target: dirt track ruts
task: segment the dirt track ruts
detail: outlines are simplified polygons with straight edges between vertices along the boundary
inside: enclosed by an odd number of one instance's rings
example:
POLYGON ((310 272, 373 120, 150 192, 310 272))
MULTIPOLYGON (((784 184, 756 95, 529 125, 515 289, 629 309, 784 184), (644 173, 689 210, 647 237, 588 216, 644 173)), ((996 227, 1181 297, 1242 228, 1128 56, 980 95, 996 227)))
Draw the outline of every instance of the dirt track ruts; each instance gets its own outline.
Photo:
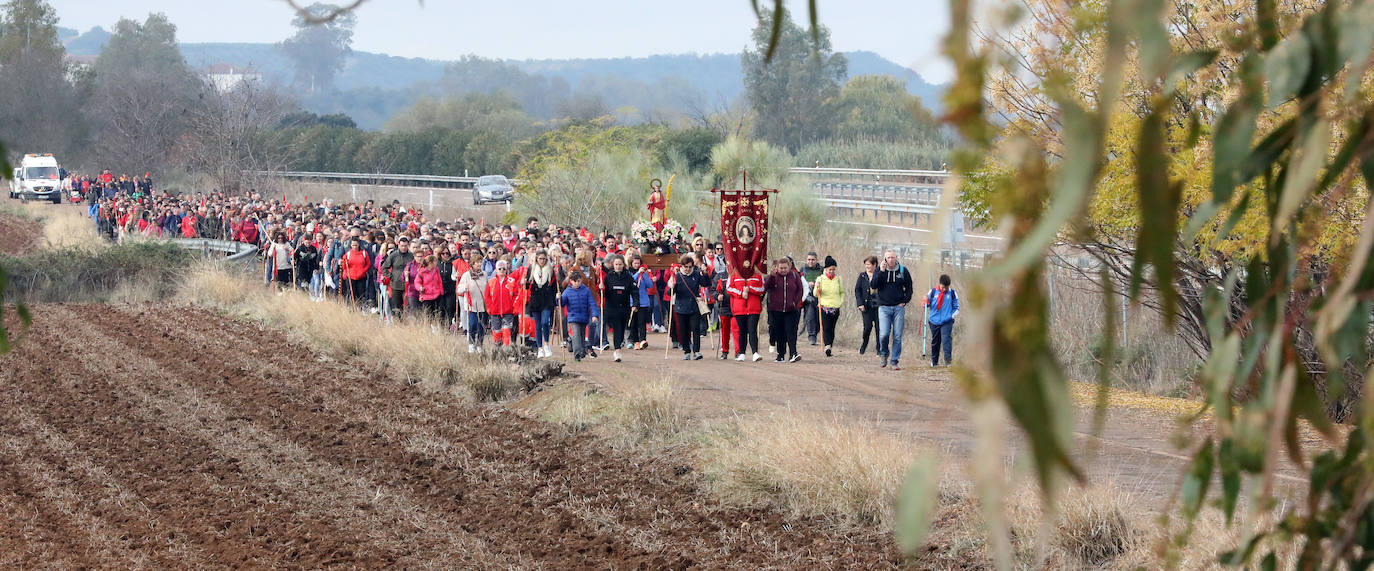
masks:
POLYGON ((612 451, 588 436, 571 436, 504 410, 474 407, 455 398, 399 383, 358 361, 333 361, 291 341, 281 332, 262 330, 202 309, 96 305, 42 305, 33 308, 35 323, 16 352, 0 359, 0 515, 0 567, 219 567, 426 566, 480 568, 886 567, 900 562, 890 539, 875 532, 838 531, 822 520, 786 517, 770 511, 723 508, 703 499, 688 460, 669 457, 648 459, 612 451))

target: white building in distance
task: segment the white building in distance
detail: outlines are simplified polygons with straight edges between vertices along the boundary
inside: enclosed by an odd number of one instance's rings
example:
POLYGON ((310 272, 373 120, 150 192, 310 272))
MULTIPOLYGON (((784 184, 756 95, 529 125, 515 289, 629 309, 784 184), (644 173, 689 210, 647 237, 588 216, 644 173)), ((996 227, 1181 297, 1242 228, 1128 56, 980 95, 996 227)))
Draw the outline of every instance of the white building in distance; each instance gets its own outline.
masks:
POLYGON ((236 66, 224 63, 217 63, 202 69, 202 76, 219 92, 228 92, 244 82, 256 82, 262 80, 262 74, 251 68, 236 66))

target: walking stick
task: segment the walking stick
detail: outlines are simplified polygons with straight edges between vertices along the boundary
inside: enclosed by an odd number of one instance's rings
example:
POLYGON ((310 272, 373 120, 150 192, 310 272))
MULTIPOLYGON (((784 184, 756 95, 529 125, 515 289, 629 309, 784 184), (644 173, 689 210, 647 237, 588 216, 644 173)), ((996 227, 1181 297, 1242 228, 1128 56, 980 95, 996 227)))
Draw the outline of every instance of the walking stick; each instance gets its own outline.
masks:
MULTIPOLYGON (((670 304, 668 316, 665 320, 668 326, 669 334, 671 340, 672 330, 672 318, 674 313, 675 301, 675 296, 676 294, 675 289, 670 294, 670 304)), ((671 342, 665 341, 664 359, 667 360, 669 351, 671 347, 671 342)), ((681 339, 678 340, 681 344, 681 339)))

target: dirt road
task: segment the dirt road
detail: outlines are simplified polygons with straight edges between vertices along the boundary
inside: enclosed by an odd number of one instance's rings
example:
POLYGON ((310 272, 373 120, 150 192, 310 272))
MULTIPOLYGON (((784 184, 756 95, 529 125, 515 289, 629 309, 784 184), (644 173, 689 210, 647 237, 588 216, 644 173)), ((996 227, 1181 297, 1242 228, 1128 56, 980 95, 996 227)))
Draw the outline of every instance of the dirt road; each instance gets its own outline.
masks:
MULTIPOLYGON (((920 355, 919 338, 908 333, 900 373, 881 368, 872 352, 860 357, 853 348, 839 348, 834 357, 826 358, 820 347, 807 346, 804 334, 799 346, 803 359, 797 363, 774 363, 769 353, 759 362, 716 361, 708 350, 706 359, 687 364, 679 350, 672 350, 665 361, 663 347, 667 335, 651 335, 652 349, 625 352, 625 362, 613 363, 607 355, 570 364, 567 370, 580 376, 584 382, 617 391, 648 379, 669 377, 687 396, 684 400, 697 417, 725 417, 740 411, 766 410, 775 407, 872 421, 958 461, 968 458, 976 441, 966 403, 947 368, 934 368, 920 355)), ((1077 410, 1077 458, 1086 466, 1090 481, 1108 483, 1140 500, 1141 506, 1156 510, 1166 505, 1179 481, 1187 459, 1170 441, 1176 429, 1174 415, 1142 410, 1111 410, 1101 437, 1092 435, 1092 409, 1077 410)), ((1291 467, 1278 474, 1280 485, 1303 483, 1291 467)), ((1007 465, 1017 459, 1020 442, 1011 442, 1007 465)))
MULTIPOLYGON (((704 500, 688 462, 673 457, 645 458, 616 453, 588 436, 571 436, 510 412, 473 405, 391 380, 359 361, 337 362, 291 342, 283 334, 246 325, 205 310, 146 306, 42 305, 34 307, 34 324, 17 351, 0 360, 0 568, 57 567, 181 568, 358 566, 489 568, 885 567, 898 562, 891 540, 873 532, 837 532, 822 521, 784 517, 769 511, 719 508, 704 500)), ((660 365, 645 358, 636 366, 648 371, 660 365)))

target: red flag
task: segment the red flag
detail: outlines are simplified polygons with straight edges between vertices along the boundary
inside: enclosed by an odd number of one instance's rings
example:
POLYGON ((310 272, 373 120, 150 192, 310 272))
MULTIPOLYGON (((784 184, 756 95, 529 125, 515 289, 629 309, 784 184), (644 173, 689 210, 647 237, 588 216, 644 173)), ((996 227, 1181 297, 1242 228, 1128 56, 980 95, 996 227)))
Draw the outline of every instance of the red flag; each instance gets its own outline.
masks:
POLYGON ((721 228, 724 252, 728 267, 742 277, 747 279, 752 276, 762 263, 766 269, 767 246, 768 204, 768 192, 740 191, 719 191, 721 208, 721 228))
POLYGON ((693 223, 687 232, 689 236, 695 234, 695 229, 696 225, 697 224, 693 223))

